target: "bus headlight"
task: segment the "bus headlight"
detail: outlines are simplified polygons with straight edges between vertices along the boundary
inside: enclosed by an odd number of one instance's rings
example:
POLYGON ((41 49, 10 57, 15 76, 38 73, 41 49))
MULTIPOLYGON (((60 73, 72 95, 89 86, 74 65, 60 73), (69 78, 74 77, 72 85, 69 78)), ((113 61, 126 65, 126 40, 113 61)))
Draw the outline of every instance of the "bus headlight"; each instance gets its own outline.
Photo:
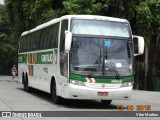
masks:
POLYGON ((81 81, 75 80, 70 79, 70 83, 75 85, 84 86, 86 85, 81 81))
POLYGON ((126 83, 122 83, 121 87, 128 87, 133 85, 133 83, 132 82, 128 82, 126 83))

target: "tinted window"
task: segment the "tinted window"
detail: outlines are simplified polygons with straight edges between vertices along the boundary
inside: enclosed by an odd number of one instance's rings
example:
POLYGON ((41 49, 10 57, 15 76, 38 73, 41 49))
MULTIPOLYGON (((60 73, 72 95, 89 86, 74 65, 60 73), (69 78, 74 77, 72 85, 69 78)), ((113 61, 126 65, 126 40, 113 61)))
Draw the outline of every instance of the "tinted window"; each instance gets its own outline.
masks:
POLYGON ((108 36, 125 37, 131 37, 131 32, 129 24, 130 23, 122 22, 109 21, 103 20, 95 20, 79 19, 73 19, 71 23, 71 30, 73 34, 81 34, 98 35, 108 36))
POLYGON ((51 49, 52 48, 57 48, 58 46, 58 41, 59 27, 59 23, 56 24, 50 27, 49 41, 51 49))
POLYGON ((20 47, 20 52, 25 52, 39 50, 54 48, 57 48, 58 46, 58 41, 59 27, 59 23, 57 23, 53 25, 45 28, 41 30, 31 33, 22 37, 21 36, 20 47))
POLYGON ((61 27, 61 31, 60 44, 60 52, 64 51, 64 47, 65 39, 65 30, 68 30, 68 20, 63 20, 62 23, 61 27))

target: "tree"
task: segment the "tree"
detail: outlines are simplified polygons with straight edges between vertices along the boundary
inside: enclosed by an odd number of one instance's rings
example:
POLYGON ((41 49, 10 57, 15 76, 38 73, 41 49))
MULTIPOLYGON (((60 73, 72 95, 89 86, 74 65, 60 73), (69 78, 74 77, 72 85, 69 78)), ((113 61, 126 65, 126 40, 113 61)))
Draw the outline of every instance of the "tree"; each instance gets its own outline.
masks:
POLYGON ((104 5, 106 4, 101 4, 104 2, 99 2, 95 0, 84 0, 86 1, 82 0, 65 0, 63 3, 65 11, 69 14, 96 14, 100 13, 101 9, 102 9, 107 6, 104 5))
MULTIPOLYGON (((130 0, 129 2, 126 0, 84 0, 86 1, 80 0, 66 0, 62 3, 64 4, 64 8, 68 14, 95 14, 107 16, 117 17, 124 18, 129 20, 132 28, 133 34, 137 34, 145 37, 145 58, 144 55, 136 58, 137 63, 135 68, 139 68, 137 71, 140 73, 136 75, 136 79, 139 81, 143 81, 141 85, 140 86, 141 89, 147 89, 147 88, 147 87, 146 83, 151 84, 150 82, 151 80, 151 76, 156 75, 158 70, 160 72, 160 68, 157 61, 159 57, 154 58, 156 57, 154 56, 158 56, 159 47, 155 47, 156 45, 156 40, 159 33, 157 31, 160 25, 160 1, 158 0, 130 0), (150 58, 149 60, 147 59, 150 58), (145 59, 145 64, 144 62, 145 59)), ((153 89, 152 88, 148 88, 149 89, 153 89)))
POLYGON ((10 71, 10 67, 13 63, 17 63, 17 56, 16 51, 17 53, 17 48, 15 46, 15 42, 13 41, 11 41, 10 37, 9 37, 11 33, 10 28, 11 30, 7 15, 6 14, 4 5, 0 5, 0 53, 1 57, 0 62, 0 73, 3 74, 1 73, 6 74, 2 71, 5 71, 9 73, 10 71))
MULTIPOLYGON (((40 24, 50 20, 56 17, 59 17, 66 14, 87 14, 108 16, 115 17, 124 18, 130 21, 133 34, 138 34, 136 35, 144 36, 145 40, 145 54, 142 56, 136 57, 136 71, 138 71, 135 76, 136 80, 141 81, 140 89, 146 89, 144 78, 149 84, 153 76, 160 76, 160 67, 159 63, 160 59, 160 47, 159 32, 158 28, 160 28, 160 0, 129 0, 131 1, 123 0, 65 0, 25 0, 21 1, 17 0, 5 0, 5 6, 0 6, 0 54, 3 55, 3 59, 5 62, 7 58, 4 56, 8 54, 15 61, 18 59, 12 56, 17 56, 18 44, 18 40, 22 32, 33 28, 40 24), (11 50, 15 54, 9 54, 11 50)), ((147 89, 152 89, 151 87, 147 89)))

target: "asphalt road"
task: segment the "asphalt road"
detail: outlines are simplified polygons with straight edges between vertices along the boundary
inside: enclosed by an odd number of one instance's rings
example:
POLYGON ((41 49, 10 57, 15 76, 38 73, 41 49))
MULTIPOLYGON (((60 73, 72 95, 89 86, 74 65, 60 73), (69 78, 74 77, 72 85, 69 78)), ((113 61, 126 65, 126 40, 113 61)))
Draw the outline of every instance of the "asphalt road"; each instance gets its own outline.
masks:
POLYGON ((1 112, 6 111, 13 111, 11 112, 17 111, 21 112, 30 111, 48 111, 52 112, 50 114, 54 113, 58 112, 56 117, 51 117, 33 118, 23 117, 21 116, 12 118, 6 117, 0 117, 0 120, 32 120, 40 120, 38 119, 47 120, 51 120, 55 119, 62 120, 94 120, 117 120, 115 119, 122 120, 160 120, 160 117, 130 117, 130 111, 128 112, 128 105, 132 107, 134 112, 145 112, 145 110, 136 110, 141 108, 139 107, 141 106, 148 111, 160 111, 160 92, 142 91, 135 90, 133 91, 131 100, 128 101, 124 100, 116 100, 112 101, 111 105, 107 106, 105 106, 101 105, 100 101, 82 100, 64 100, 62 104, 58 105, 54 104, 51 99, 50 94, 37 90, 32 91, 34 92, 28 93, 23 90, 23 86, 22 84, 18 82, 17 78, 13 81, 10 76, 0 76, 0 110, 1 112), (109 117, 103 116, 103 113, 108 111, 114 111, 110 114, 109 112, 106 114, 113 116, 113 117, 109 117), (128 117, 116 117, 117 113, 114 117, 114 113, 119 112, 119 116, 126 114, 127 114, 128 117), (68 113, 71 116, 67 117, 68 113), (127 111, 127 112, 124 113, 123 111, 127 111), (101 117, 96 117, 99 115, 101 117), (147 109, 152 109, 150 110, 147 109), (122 111, 123 113, 120 112, 122 111), (96 113, 101 113, 99 114, 96 113), (77 116, 75 115, 78 114, 77 116))

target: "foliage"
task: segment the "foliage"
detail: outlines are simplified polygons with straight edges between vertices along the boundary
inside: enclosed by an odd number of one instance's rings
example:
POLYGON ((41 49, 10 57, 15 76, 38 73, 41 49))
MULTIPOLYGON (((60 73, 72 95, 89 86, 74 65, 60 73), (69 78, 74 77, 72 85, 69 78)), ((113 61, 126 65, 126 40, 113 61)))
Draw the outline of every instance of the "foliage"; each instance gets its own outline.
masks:
MULTIPOLYGON (((2 68, 6 68, 10 69, 11 64, 13 63, 17 63, 17 47, 14 45, 17 44, 17 41, 12 41, 10 38, 11 32, 11 28, 8 20, 7 13, 6 14, 5 9, 3 5, 0 5, 0 57, 1 55, 0 64, 0 73, 4 71, 5 70, 2 68)), ((3 74, 5 74, 4 72, 3 74)))
POLYGON ((100 2, 95 1, 97 0, 84 0, 86 1, 82 0, 67 0, 63 2, 65 10, 66 10, 68 14, 95 14, 99 13, 100 10, 104 7, 102 3, 100 2))
MULTIPOLYGON (((141 35, 145 38, 145 42, 149 51, 148 57, 149 59, 149 69, 148 76, 160 76, 160 68, 159 64, 160 58, 160 40, 157 40, 160 33, 158 29, 160 26, 160 0, 129 0, 131 1, 123 0, 25 0, 21 1, 17 0, 5 0, 5 5, 0 5, 0 54, 3 56, 0 62, 5 61, 8 63, 6 55, 13 59, 10 60, 10 62, 17 62, 17 58, 18 40, 22 32, 33 28, 40 24, 50 20, 56 17, 59 17, 66 14, 91 14, 115 17, 124 18, 130 21, 133 34, 141 35)), ((144 76, 145 66, 141 67, 141 65, 144 65, 144 55, 137 58, 136 59, 137 62, 135 67, 139 73, 136 73, 136 79, 141 79, 142 82, 145 77, 141 77, 141 73, 144 76)), ((147 77, 149 81, 151 77, 147 77)))

